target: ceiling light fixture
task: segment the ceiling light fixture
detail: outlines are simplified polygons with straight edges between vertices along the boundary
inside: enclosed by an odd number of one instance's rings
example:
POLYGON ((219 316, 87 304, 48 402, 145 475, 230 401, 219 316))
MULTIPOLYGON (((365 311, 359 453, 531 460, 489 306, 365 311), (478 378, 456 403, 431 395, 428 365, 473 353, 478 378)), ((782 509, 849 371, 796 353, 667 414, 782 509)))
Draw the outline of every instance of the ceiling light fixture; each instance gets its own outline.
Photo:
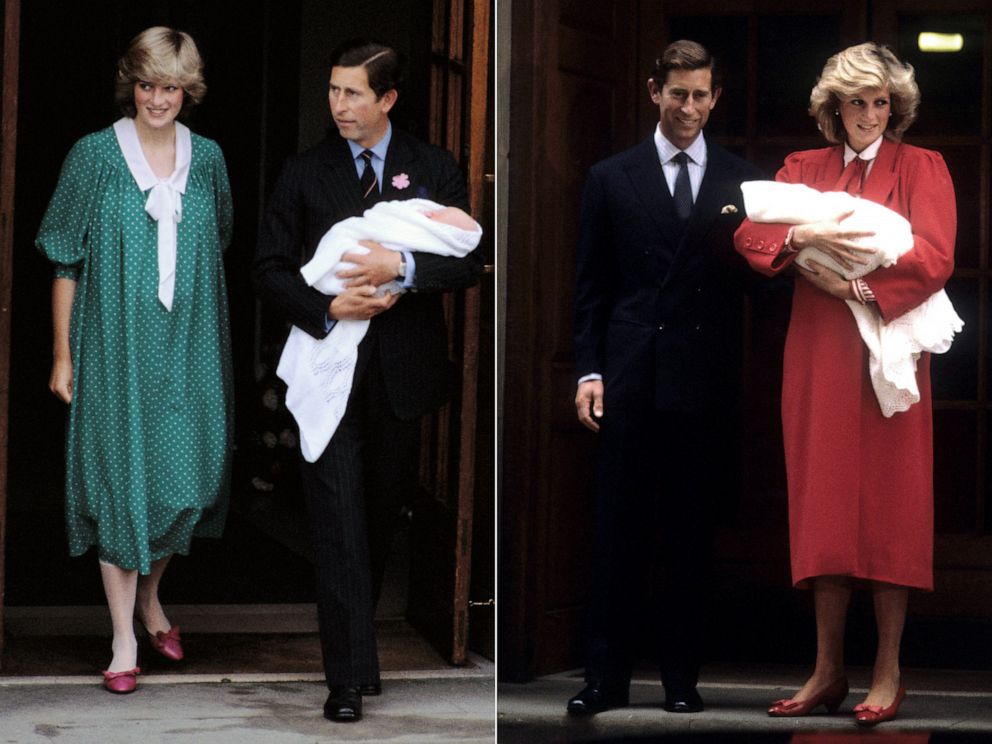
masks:
POLYGON ((921 32, 918 37, 918 46, 920 51, 925 52, 959 52, 963 47, 963 34, 956 34, 929 32, 921 32))

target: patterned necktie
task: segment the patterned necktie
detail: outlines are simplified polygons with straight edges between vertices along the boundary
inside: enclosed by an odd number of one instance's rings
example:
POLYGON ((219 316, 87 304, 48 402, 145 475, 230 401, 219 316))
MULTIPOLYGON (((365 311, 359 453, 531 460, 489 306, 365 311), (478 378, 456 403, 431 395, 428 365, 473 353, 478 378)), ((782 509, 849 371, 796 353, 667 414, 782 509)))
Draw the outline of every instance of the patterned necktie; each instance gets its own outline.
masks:
POLYGON ((692 193, 687 167, 688 155, 684 152, 680 152, 671 159, 679 164, 679 170, 675 182, 673 197, 677 215, 683 223, 688 221, 693 204, 692 193))
POLYGON ((360 186, 363 201, 370 206, 378 200, 379 195, 377 186, 378 184, 375 172, 372 163, 373 152, 369 150, 364 150, 361 155, 365 162, 365 167, 360 180, 360 186))
POLYGON ((868 161, 856 156, 848 165, 843 172, 834 189, 836 191, 845 191, 853 195, 858 196, 862 193, 866 176, 868 161))

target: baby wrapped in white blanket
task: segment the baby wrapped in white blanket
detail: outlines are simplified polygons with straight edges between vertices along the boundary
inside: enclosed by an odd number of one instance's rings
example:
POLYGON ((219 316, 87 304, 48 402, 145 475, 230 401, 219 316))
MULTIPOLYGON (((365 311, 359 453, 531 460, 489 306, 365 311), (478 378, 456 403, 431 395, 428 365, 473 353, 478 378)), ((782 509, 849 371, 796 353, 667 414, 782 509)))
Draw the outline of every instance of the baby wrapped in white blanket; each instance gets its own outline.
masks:
MULTIPOLYGON (((846 270, 826 254, 815 248, 804 248, 795 259, 807 269, 811 259, 851 280, 864 276, 881 266, 891 266, 914 245, 910 223, 899 214, 870 200, 857 198, 845 192, 821 192, 801 184, 791 184, 772 181, 753 181, 741 183, 748 218, 759 223, 805 224, 836 219, 849 212, 853 213, 842 221, 845 228, 855 231, 872 231, 875 235, 854 239, 861 247, 874 248, 875 253, 863 255, 869 262, 846 270)), ((883 415, 887 417, 906 410, 921 399, 914 372, 920 352, 942 353, 948 350, 955 334, 964 327, 943 289, 913 309, 885 324, 877 311, 854 300, 847 300, 869 354, 869 374, 883 415)))
MULTIPOLYGON (((300 269, 306 283, 331 296, 344 292, 344 283, 336 274, 354 266, 341 260, 345 253, 362 254, 369 252, 358 241, 371 240, 395 251, 406 250, 452 257, 465 257, 478 245, 482 234, 482 228, 461 210, 441 205, 426 199, 412 199, 403 201, 379 202, 359 217, 351 217, 335 224, 320 241, 311 260, 300 269)), ((339 320, 324 339, 316 339, 295 326, 291 330, 277 369, 277 375, 287 383, 286 405, 299 425, 301 449, 305 460, 313 463, 322 454, 344 414, 352 386, 359 345, 369 327, 369 320, 339 320)), ((381 296, 387 291, 394 294, 404 292, 400 282, 391 282, 378 288, 377 295, 381 296)))

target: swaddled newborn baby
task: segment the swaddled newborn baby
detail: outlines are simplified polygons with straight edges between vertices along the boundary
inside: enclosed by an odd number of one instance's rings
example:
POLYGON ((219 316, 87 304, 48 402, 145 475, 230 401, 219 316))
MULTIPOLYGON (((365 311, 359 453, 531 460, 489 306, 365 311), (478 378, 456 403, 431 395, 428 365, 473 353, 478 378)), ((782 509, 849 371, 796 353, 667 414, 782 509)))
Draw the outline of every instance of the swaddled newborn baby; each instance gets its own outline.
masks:
POLYGON ((856 197, 846 192, 821 192, 801 184, 792 184, 773 181, 750 181, 741 184, 748 216, 753 222, 803 224, 837 220, 847 213, 852 213, 842 221, 846 230, 873 232, 874 235, 852 239, 859 247, 876 249, 874 253, 862 255, 868 261, 867 265, 856 264, 850 269, 845 269, 829 255, 813 247, 802 249, 796 259, 805 268, 811 268, 808 262, 813 260, 851 280, 862 277, 881 266, 890 266, 914 246, 910 223, 899 214, 875 202, 856 197))
MULTIPOLYGON (((426 199, 380 202, 360 216, 348 218, 333 225, 320 241, 311 260, 300 269, 307 284, 330 296, 344 292, 345 281, 336 275, 355 265, 342 260, 345 253, 363 254, 369 251, 358 242, 364 240, 376 242, 391 250, 402 250, 461 258, 475 249, 481 238, 482 228, 461 209, 445 206, 426 199)), ((324 451, 345 412, 352 385, 359 344, 367 332, 369 320, 338 320, 325 338, 316 339, 295 326, 291 330, 277 369, 277 375, 287 383, 286 405, 300 426, 301 451, 307 462, 314 462, 324 451)), ((378 287, 376 294, 381 296, 388 292, 397 294, 405 291, 399 281, 391 281, 378 287)))
MULTIPOLYGON (((345 283, 336 274, 347 269, 354 268, 354 264, 341 260, 345 253, 366 254, 369 250, 359 244, 360 240, 372 240, 394 250, 435 252, 426 246, 439 242, 448 244, 455 250, 468 249, 458 255, 465 255, 477 246, 483 232, 477 222, 460 208, 441 205, 426 199, 413 199, 402 201, 380 202, 360 216, 345 219, 331 227, 319 243, 311 260, 301 268, 301 274, 308 284, 329 295, 341 294, 345 283)), ((396 294, 403 291, 401 283, 395 280, 377 287, 376 296, 383 296, 387 291, 396 294)))
MULTIPOLYGON (((874 249, 874 253, 863 255, 869 263, 846 269, 817 248, 803 248, 795 258, 802 266, 809 269, 809 260, 813 260, 850 280, 863 277, 880 267, 891 266, 915 245, 910 223, 899 214, 878 203, 843 192, 820 192, 804 185, 769 181, 752 181, 741 183, 747 215, 753 222, 799 224, 837 220, 850 212, 842 221, 844 228, 854 231, 872 231, 872 235, 853 239, 861 247, 874 249)), ((906 410, 920 399, 916 378, 916 361, 922 352, 942 353, 948 350, 955 334, 964 327, 943 289, 911 311, 886 323, 875 309, 851 300, 847 301, 869 353, 869 374, 883 415, 887 417, 906 410)))

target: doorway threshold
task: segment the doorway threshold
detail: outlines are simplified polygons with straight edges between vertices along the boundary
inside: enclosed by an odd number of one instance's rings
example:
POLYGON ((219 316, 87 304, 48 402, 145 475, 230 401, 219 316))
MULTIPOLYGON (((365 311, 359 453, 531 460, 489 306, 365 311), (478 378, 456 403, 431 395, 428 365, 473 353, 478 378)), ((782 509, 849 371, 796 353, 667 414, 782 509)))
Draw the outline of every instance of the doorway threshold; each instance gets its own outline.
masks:
MULTIPOLYGON (((184 634, 191 633, 317 633, 317 612, 315 603, 292 604, 195 604, 179 605, 167 604, 165 608, 173 624, 180 625, 184 634)), ((104 604, 83 606, 47 606, 7 607, 5 617, 6 630, 10 636, 65 636, 110 634, 111 627, 108 609, 104 604)), ((377 622, 389 623, 402 622, 402 618, 377 618, 377 622)))
MULTIPOLYGON (((171 605, 166 608, 173 623, 181 626, 186 659, 174 664, 151 650, 142 630, 137 630, 139 641, 139 666, 143 669, 142 682, 161 676, 170 682, 242 680, 298 681, 323 679, 315 604, 289 605, 171 605)), ((106 606, 76 607, 8 607, 6 619, 8 637, 0 671, 0 682, 5 683, 9 678, 94 676, 110 658, 110 625, 106 606)), ((401 617, 376 619, 380 663, 384 676, 461 673, 483 668, 474 662, 456 669, 401 617)))
MULTIPOLYGON (((207 684, 259 684, 292 683, 324 683, 324 674, 319 672, 294 673, 288 672, 256 672, 212 674, 178 671, 170 673, 141 674, 140 681, 142 685, 207 684)), ((414 670, 382 670, 381 677, 386 687, 390 681, 406 681, 452 679, 495 679, 495 665, 491 660, 469 653, 469 664, 461 667, 448 666, 441 668, 414 670)), ((51 675, 18 675, 7 673, 0 671, 0 687, 58 685, 93 685, 98 683, 98 673, 51 675)))

